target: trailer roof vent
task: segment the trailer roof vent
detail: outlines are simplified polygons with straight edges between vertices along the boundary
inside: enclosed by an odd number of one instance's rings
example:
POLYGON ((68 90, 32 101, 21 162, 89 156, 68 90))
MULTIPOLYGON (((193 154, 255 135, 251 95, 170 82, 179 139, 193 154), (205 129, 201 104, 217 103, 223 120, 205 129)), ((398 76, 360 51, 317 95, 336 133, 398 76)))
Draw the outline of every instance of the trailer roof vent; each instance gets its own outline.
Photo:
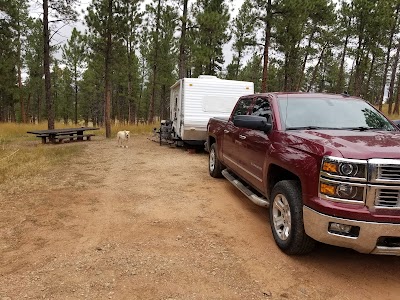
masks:
POLYGON ((219 79, 215 76, 209 75, 199 75, 199 77, 197 78, 202 79, 219 79))

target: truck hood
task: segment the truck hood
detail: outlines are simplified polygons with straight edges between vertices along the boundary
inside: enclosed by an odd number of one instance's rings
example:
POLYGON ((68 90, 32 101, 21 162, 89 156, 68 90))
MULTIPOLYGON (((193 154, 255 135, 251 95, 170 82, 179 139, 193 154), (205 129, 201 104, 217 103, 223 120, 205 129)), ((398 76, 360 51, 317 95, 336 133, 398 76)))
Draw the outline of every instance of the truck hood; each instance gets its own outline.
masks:
POLYGON ((378 158, 387 158, 400 159, 400 131, 366 131, 362 132, 358 131, 340 130, 302 130, 298 131, 287 131, 289 142, 293 147, 308 151, 318 155, 322 155, 326 154, 333 155, 338 151, 345 158, 363 159, 378 158))

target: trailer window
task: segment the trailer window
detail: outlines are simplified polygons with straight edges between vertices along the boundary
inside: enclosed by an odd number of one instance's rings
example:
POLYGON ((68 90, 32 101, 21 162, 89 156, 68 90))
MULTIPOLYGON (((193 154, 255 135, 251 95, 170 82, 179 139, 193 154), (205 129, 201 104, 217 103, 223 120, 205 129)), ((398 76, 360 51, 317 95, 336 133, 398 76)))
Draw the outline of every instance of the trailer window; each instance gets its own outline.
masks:
POLYGON ((240 99, 237 104, 233 113, 233 116, 240 115, 247 115, 251 106, 253 98, 244 98, 244 99, 240 99))

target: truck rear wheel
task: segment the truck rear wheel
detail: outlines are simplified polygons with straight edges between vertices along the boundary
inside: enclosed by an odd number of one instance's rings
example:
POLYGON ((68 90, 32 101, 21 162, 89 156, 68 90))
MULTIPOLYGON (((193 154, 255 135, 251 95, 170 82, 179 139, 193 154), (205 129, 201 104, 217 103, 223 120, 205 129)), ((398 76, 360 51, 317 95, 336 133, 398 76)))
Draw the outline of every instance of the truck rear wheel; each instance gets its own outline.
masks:
POLYGON ((294 180, 284 180, 277 183, 273 188, 271 197, 272 201, 271 205, 269 209, 270 223, 275 242, 281 250, 287 254, 297 255, 309 253, 315 247, 315 241, 306 234, 304 229, 302 203, 300 183, 294 180))
POLYGON ((209 173, 212 177, 217 178, 221 178, 222 176, 223 165, 222 164, 219 160, 217 154, 217 147, 216 143, 213 143, 210 148, 209 155, 209 173))

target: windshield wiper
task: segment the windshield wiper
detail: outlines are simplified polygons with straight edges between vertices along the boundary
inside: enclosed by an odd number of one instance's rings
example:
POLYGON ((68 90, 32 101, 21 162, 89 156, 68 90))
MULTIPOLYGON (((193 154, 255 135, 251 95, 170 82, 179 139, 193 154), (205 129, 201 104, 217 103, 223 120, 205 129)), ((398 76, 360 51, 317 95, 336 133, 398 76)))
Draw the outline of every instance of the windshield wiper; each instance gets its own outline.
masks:
POLYGON ((313 126, 304 126, 302 127, 289 127, 285 129, 288 130, 335 130, 340 128, 325 127, 313 126))
POLYGON ((346 130, 361 131, 376 130, 383 129, 385 128, 370 127, 364 126, 360 126, 358 127, 354 127, 340 128, 346 130))

